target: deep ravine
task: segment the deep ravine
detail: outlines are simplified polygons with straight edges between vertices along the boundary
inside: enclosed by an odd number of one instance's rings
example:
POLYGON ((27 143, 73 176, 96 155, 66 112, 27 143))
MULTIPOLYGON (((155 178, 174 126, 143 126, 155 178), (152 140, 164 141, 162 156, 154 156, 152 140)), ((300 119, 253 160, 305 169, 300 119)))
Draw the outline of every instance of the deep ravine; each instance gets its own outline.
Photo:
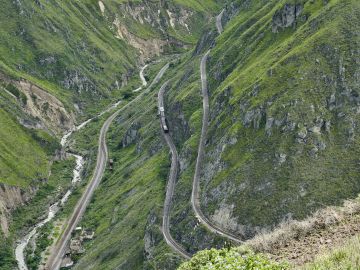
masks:
MULTIPOLYGON (((37 233, 38 229, 39 229, 49 222, 55 217, 61 206, 65 204, 72 193, 72 191, 75 186, 81 179, 81 173, 83 169, 84 163, 84 158, 81 156, 70 152, 66 152, 66 157, 74 157, 76 161, 76 165, 73 171, 73 177, 71 186, 60 200, 49 206, 47 218, 41 221, 35 225, 31 231, 18 241, 15 250, 15 256, 18 266, 19 270, 28 270, 25 258, 25 250, 30 241, 37 233)), ((94 117, 87 120, 82 123, 66 133, 61 139, 60 141, 63 151, 65 151, 69 139, 73 133, 80 130, 93 120, 100 117, 105 114, 115 109, 120 105, 121 101, 118 101, 94 117)), ((148 66, 147 64, 140 69, 139 76, 142 82, 142 86, 138 88, 140 90, 147 85, 147 82, 144 75, 144 71, 148 66)))

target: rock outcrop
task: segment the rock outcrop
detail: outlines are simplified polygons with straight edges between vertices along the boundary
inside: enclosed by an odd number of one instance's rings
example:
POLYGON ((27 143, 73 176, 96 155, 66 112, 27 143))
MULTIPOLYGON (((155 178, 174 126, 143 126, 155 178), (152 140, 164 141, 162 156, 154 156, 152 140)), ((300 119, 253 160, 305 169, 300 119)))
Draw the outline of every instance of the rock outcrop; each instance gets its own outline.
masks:
POLYGON ((64 130, 71 130, 74 126, 75 118, 73 114, 69 113, 61 101, 55 97, 39 87, 25 80, 15 82, 15 85, 24 93, 27 98, 27 102, 24 108, 25 112, 34 117, 38 119, 40 123, 43 128, 58 134, 62 134, 64 130))
POLYGON ((11 211, 20 205, 22 205, 31 199, 36 192, 38 188, 32 187, 25 189, 19 187, 11 186, 6 184, 0 183, 0 221, 1 229, 5 236, 8 236, 9 232, 9 219, 11 211))
POLYGON ((18 102, 20 106, 19 106, 25 114, 30 117, 25 118, 17 116, 19 123, 27 128, 39 129, 43 129, 55 135, 61 135, 66 131, 72 129, 75 125, 75 116, 72 112, 68 112, 63 103, 57 98, 38 86, 29 81, 23 79, 21 80, 13 80, 4 74, 0 73, 0 83, 9 86, 16 91, 16 96, 9 92, 18 102))
POLYGON ((303 10, 303 6, 300 4, 286 4, 283 8, 277 11, 273 17, 272 26, 272 31, 275 33, 279 32, 279 30, 290 27, 292 27, 296 26, 296 23, 298 18, 301 14, 303 10))

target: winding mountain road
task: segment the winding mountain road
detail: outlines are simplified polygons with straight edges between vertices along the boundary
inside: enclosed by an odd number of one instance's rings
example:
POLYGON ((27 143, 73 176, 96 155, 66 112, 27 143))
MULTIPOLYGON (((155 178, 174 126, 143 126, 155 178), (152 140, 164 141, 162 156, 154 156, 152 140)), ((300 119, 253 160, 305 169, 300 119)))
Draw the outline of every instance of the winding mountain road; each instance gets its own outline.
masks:
POLYGON ((87 186, 85 191, 78 202, 69 220, 66 228, 56 245, 46 264, 45 269, 53 270, 57 270, 60 268, 63 256, 64 256, 67 244, 71 237, 71 234, 79 222, 85 211, 95 190, 101 181, 106 167, 108 156, 108 151, 106 143, 106 135, 109 128, 114 119, 122 112, 130 106, 142 98, 147 93, 151 90, 151 87, 159 81, 169 67, 167 63, 160 71, 154 79, 150 86, 143 92, 136 97, 136 98, 114 113, 106 120, 101 129, 99 139, 98 145, 97 163, 91 180, 87 186))
POLYGON ((195 171, 193 181, 191 200, 192 206, 196 216, 198 219, 206 228, 214 233, 229 239, 236 244, 241 244, 242 240, 237 236, 227 231, 212 223, 203 213, 201 209, 200 198, 200 174, 203 163, 205 146, 206 139, 207 135, 209 118, 209 99, 207 86, 206 63, 211 50, 209 50, 203 57, 201 61, 200 67, 201 77, 202 90, 203 102, 203 112, 202 127, 199 145, 198 150, 198 154, 195 167, 195 171))
MULTIPOLYGON (((191 255, 179 244, 175 241, 171 235, 170 230, 170 213, 175 186, 178 173, 179 162, 178 153, 175 145, 169 133, 164 132, 160 120, 160 127, 162 131, 163 136, 170 149, 172 156, 171 166, 166 192, 166 196, 164 204, 163 217, 162 230, 165 240, 170 247, 176 252, 186 259, 190 259, 191 255)), ((163 98, 165 90, 168 84, 167 80, 161 87, 158 94, 158 104, 159 108, 164 106, 163 98)))

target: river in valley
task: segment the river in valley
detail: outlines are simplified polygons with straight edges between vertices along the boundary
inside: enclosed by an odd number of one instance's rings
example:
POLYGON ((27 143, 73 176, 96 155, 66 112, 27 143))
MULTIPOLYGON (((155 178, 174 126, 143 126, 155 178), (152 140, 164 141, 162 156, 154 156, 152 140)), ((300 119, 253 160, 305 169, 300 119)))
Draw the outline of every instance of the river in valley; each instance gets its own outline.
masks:
MULTIPOLYGON (((38 230, 53 219, 59 210, 61 206, 65 204, 72 193, 73 188, 81 179, 81 174, 84 164, 84 158, 81 156, 70 152, 66 152, 67 157, 73 156, 76 161, 76 165, 73 171, 72 185, 62 197, 60 200, 53 204, 48 208, 48 214, 46 218, 35 225, 33 229, 21 239, 17 243, 15 251, 15 256, 20 270, 28 270, 26 263, 25 256, 24 252, 31 239, 36 235, 38 230)), ((106 113, 111 111, 117 108, 121 102, 120 100, 114 104, 110 106, 106 109, 93 118, 87 120, 74 128, 68 132, 62 137, 60 142, 63 150, 65 152, 68 140, 73 133, 83 128, 95 118, 100 117, 106 113)), ((146 80, 144 76, 144 71, 148 65, 146 65, 140 69, 139 75, 143 86, 138 89, 140 90, 147 85, 146 80)))

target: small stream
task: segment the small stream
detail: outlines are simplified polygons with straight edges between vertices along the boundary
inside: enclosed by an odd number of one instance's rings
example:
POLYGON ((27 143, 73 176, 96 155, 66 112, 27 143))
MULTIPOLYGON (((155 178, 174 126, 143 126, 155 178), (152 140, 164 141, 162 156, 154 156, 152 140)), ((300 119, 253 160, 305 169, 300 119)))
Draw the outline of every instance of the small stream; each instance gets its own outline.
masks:
MULTIPOLYGON (((82 156, 74 154, 75 153, 66 152, 66 155, 75 157, 76 161, 76 165, 73 171, 72 185, 67 191, 63 197, 57 202, 50 206, 48 210, 48 214, 47 218, 38 223, 34 227, 30 232, 17 242, 17 245, 15 250, 15 254, 18 265, 19 270, 28 270, 25 259, 25 255, 24 252, 26 248, 32 237, 36 235, 38 229, 42 227, 47 223, 53 219, 60 208, 59 206, 61 206, 65 204, 72 193, 72 189, 77 182, 81 181, 81 172, 83 168, 84 164, 84 159, 82 156)), ((63 149, 65 150, 69 137, 76 131, 80 130, 84 127, 95 118, 97 118, 114 109, 117 108, 121 101, 119 101, 114 104, 110 106, 105 110, 100 113, 96 116, 87 120, 81 124, 75 127, 64 135, 61 139, 60 143, 63 149)), ((148 65, 146 65, 140 69, 140 76, 143 86, 137 89, 136 91, 140 91, 143 87, 147 85, 146 80, 144 76, 144 71, 148 65)))
POLYGON ((140 78, 142 82, 142 86, 141 86, 138 88, 134 90, 133 91, 133 92, 137 92, 143 89, 143 87, 146 87, 147 86, 147 82, 145 77, 144 74, 145 69, 149 66, 147 65, 146 65, 142 67, 139 74, 140 78))

